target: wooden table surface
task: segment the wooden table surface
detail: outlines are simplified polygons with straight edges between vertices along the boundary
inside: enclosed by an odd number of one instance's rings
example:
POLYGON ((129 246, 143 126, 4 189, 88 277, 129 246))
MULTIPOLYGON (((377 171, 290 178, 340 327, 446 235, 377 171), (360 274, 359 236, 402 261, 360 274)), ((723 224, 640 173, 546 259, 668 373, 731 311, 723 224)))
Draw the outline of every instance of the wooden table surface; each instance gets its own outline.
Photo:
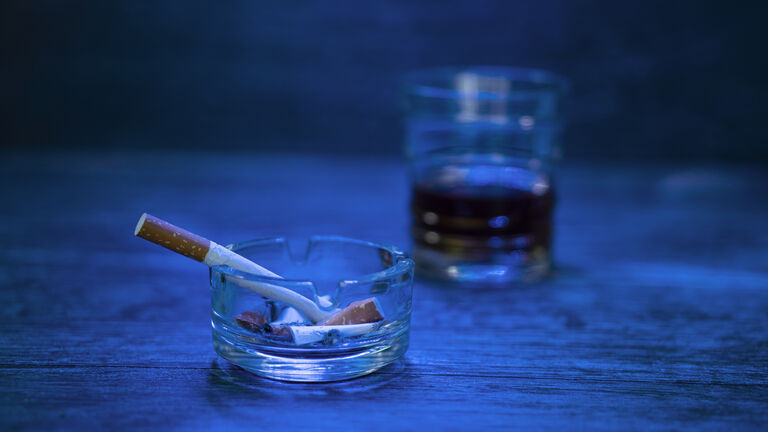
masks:
POLYGON ((207 270, 201 265, 132 236, 139 214, 146 211, 221 242, 284 235, 299 242, 312 234, 340 234, 408 247, 405 168, 399 160, 251 155, 90 153, 70 154, 3 154, 0 171, 0 430, 102 429, 347 430, 351 431, 533 429, 747 430, 768 428, 768 170, 758 166, 693 165, 567 164, 562 168, 556 223, 557 277, 537 285, 496 287, 448 286, 416 280, 410 349, 403 359, 368 377, 329 384, 292 384, 257 378, 217 358, 212 349, 207 270))

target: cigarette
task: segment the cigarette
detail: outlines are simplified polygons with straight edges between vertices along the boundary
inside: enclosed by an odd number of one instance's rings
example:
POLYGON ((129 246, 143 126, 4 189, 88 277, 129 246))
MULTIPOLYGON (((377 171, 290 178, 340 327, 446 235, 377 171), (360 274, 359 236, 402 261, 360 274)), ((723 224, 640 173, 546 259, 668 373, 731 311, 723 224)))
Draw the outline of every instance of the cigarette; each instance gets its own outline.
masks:
POLYGON ((342 337, 349 337, 367 334, 376 330, 382 325, 383 321, 370 323, 346 325, 306 325, 286 324, 287 320, 300 317, 295 316, 296 311, 290 308, 282 319, 268 323, 266 317, 260 313, 251 311, 245 311, 235 317, 235 322, 240 326, 254 333, 265 333, 278 340, 292 341, 295 345, 304 345, 324 340, 328 337, 330 333, 335 332, 342 337))
MULTIPOLYGON (((226 265, 238 270, 256 275, 277 278, 281 277, 234 252, 214 242, 148 214, 144 213, 139 220, 135 229, 135 235, 205 264, 210 267, 218 265, 226 265)), ((226 275, 227 279, 245 288, 271 299, 285 303, 293 307, 314 323, 330 317, 332 312, 323 311, 311 300, 291 290, 275 285, 250 281, 244 279, 226 275)))
MULTIPOLYGON (((133 234, 209 266, 225 265, 247 273, 279 279, 282 277, 219 244, 148 214, 144 213, 140 218, 133 234)), ((370 323, 379 321, 383 318, 376 298, 371 298, 352 303, 341 310, 327 311, 320 309, 317 304, 304 296, 281 286, 248 280, 230 275, 224 275, 227 279, 264 297, 292 306, 311 322, 326 325, 340 325, 370 323)))
POLYGON ((297 345, 303 345, 320 341, 326 338, 328 334, 334 331, 345 337, 362 335, 370 333, 376 330, 381 324, 381 322, 349 325, 309 326, 289 326, 293 341, 297 345))

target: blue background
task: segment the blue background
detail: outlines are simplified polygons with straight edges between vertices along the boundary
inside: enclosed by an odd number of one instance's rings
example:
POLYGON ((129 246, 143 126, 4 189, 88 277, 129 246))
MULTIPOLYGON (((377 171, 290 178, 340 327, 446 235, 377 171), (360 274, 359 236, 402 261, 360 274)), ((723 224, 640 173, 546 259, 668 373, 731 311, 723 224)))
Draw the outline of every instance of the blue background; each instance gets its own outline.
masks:
POLYGON ((401 75, 410 69, 438 65, 498 64, 547 68, 566 76, 573 82, 565 141, 568 158, 612 158, 768 160, 765 99, 764 33, 760 28, 767 7, 745 6, 750 2, 652 1, 637 2, 550 0, 532 2, 491 0, 461 1, 317 2, 85 1, 3 1, 0 17, 2 146, 7 147, 248 149, 283 152, 399 154, 402 134, 399 92, 401 75))

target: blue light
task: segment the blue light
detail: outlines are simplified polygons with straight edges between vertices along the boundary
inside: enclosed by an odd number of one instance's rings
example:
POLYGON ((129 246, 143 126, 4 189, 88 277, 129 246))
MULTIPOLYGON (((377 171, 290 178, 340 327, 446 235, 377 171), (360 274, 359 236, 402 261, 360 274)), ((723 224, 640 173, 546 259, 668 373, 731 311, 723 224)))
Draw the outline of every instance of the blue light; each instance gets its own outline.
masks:
POLYGON ((506 227, 509 223, 509 218, 506 216, 496 216, 498 217, 491 218, 488 223, 490 227, 495 228, 502 228, 506 227))

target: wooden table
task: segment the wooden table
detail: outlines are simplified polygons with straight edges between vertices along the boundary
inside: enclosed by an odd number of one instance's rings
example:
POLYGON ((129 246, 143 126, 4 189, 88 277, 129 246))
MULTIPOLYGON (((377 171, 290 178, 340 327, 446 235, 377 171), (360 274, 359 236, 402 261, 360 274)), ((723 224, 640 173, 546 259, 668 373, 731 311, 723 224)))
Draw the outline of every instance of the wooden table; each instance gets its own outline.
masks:
POLYGON ((768 170, 757 166, 643 165, 604 163, 564 165, 555 233, 559 276, 538 285, 469 288, 416 281, 411 346, 404 359, 372 375, 350 381, 326 384, 281 383, 252 376, 216 357, 211 346, 206 268, 133 236, 134 223, 145 210, 221 242, 280 235, 301 240, 312 234, 337 234, 408 246, 405 168, 399 160, 201 154, 53 154, 4 154, 0 166, 0 318, 0 429, 162 429, 419 431, 506 429, 764 429, 768 421, 768 170))

